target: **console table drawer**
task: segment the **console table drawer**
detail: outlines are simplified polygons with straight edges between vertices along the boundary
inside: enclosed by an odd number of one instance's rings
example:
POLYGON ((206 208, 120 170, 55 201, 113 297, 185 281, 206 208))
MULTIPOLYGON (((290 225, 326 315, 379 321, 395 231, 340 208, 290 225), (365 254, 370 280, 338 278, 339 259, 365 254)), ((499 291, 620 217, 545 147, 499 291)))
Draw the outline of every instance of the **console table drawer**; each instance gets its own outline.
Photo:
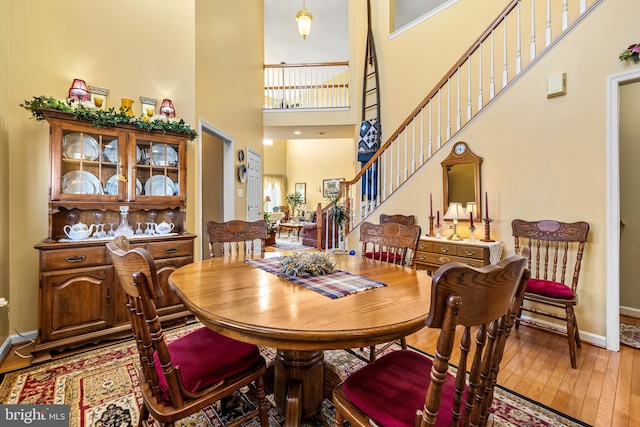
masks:
POLYGON ((450 243, 445 243, 435 242, 433 244, 433 248, 432 252, 441 256, 455 256, 457 253, 457 245, 450 243))
POLYGON ((420 240, 418 243, 417 247, 417 251, 433 252, 433 242, 428 242, 420 240))
POLYGON ((480 247, 474 246, 463 246, 461 245, 456 247, 456 255, 467 258, 484 259, 486 258, 487 250, 488 249, 480 247))
POLYGON ((455 241, 436 238, 428 236, 422 236, 418 242, 414 264, 416 269, 426 270, 431 274, 444 263, 439 259, 444 256, 452 262, 460 262, 473 267, 482 267, 492 263, 497 263, 500 259, 503 245, 499 242, 463 241, 455 241))
POLYGON ((445 257, 451 262, 460 262, 468 265, 474 267, 481 267, 485 265, 484 260, 482 259, 472 259, 463 257, 453 256, 449 256, 432 253, 420 252, 416 254, 415 263, 424 263, 436 267, 442 265, 443 263, 440 259, 441 257, 445 257))

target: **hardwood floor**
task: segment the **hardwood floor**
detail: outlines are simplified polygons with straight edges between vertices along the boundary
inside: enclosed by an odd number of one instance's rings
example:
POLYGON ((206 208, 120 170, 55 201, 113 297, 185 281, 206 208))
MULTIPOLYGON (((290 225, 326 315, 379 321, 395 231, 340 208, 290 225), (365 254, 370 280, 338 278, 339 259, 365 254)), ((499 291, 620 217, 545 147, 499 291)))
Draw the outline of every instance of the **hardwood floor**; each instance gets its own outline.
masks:
MULTIPOLYGON (((571 369, 566 338, 522 325, 519 332, 514 332, 508 340, 498 380, 499 384, 550 407, 597 427, 629 427, 640 426, 640 350, 621 345, 620 352, 611 352, 584 342, 578 352, 578 369, 571 369)), ((406 338, 408 344, 429 353, 433 353, 437 336, 437 332, 426 328, 406 338)), ((7 372, 29 366, 29 359, 22 359, 11 353, 0 365, 0 373, 7 372)), ((622 322, 640 325, 640 319, 621 316, 622 322)), ((80 351, 64 352, 57 357, 61 357, 80 351)), ((28 355, 28 347, 21 352, 28 355)))

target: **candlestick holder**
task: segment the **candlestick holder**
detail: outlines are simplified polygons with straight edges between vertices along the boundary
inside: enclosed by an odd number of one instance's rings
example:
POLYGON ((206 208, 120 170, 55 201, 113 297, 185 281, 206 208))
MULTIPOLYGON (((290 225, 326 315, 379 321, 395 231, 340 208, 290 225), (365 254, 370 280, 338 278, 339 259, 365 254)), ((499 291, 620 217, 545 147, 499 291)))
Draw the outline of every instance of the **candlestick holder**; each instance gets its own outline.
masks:
POLYGON ((433 237, 434 235, 434 218, 436 218, 432 215, 431 215, 427 218, 429 218, 429 232, 428 236, 433 237))
POLYGON ((474 233, 476 228, 476 227, 472 225, 469 227, 470 233, 469 241, 471 242, 475 242, 476 241, 474 233))
POLYGON ((440 224, 436 224, 435 229, 435 238, 442 238, 442 236, 440 234, 440 224))
POLYGON ((485 217, 483 220, 485 224, 485 234, 484 239, 481 239, 481 241, 486 242, 493 242, 495 241, 491 239, 490 234, 490 224, 493 220, 492 218, 485 217))

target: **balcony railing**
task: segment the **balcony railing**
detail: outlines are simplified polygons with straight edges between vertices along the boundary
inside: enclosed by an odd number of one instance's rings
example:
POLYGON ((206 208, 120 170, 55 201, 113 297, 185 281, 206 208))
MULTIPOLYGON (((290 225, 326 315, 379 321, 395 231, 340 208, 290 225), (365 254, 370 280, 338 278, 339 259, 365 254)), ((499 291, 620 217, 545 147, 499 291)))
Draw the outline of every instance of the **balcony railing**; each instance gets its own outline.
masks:
POLYGON ((349 107, 349 62, 328 62, 326 63, 291 64, 264 64, 264 110, 287 109, 316 109, 349 107))

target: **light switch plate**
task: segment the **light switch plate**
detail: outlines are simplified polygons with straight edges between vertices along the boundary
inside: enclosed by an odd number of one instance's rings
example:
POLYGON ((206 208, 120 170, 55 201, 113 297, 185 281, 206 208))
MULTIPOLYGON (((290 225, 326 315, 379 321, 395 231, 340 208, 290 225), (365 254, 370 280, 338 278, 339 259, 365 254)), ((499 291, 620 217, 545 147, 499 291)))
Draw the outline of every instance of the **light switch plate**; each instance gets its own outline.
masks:
POLYGON ((238 189, 237 192, 237 197, 239 197, 239 198, 243 197, 243 189, 238 189))
POLYGON ((566 93, 566 73, 562 73, 562 74, 554 76, 548 77, 547 88, 547 98, 550 98, 558 96, 565 95, 566 93))

